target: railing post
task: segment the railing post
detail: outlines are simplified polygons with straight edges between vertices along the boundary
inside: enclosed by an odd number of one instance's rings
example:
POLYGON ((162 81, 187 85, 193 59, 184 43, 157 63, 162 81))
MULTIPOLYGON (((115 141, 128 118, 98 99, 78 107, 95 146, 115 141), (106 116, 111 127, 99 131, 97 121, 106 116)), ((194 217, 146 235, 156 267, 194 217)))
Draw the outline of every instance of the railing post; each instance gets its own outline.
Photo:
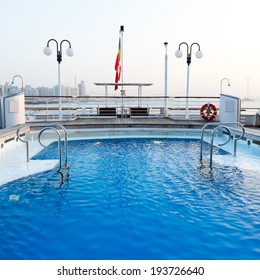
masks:
POLYGON ((58 145, 59 161, 59 172, 62 168, 62 161, 61 144, 61 136, 58 130, 52 127, 47 127, 43 128, 39 133, 38 136, 38 140, 40 144, 44 147, 48 147, 44 145, 41 140, 41 136, 44 131, 48 130, 52 130, 56 132, 58 136, 58 145))
POLYGON ((17 128, 16 134, 18 139, 22 142, 26 144, 26 157, 28 163, 29 161, 29 144, 28 140, 25 140, 20 137, 20 130, 22 128, 19 128, 18 130, 17 128))
POLYGON ((220 144, 223 145, 227 144, 230 140, 231 133, 230 129, 226 126, 222 125, 218 125, 211 133, 210 151, 210 168, 212 168, 213 151, 213 146, 215 131, 216 131, 222 128, 222 129, 226 129, 227 133, 228 131, 229 137, 228 141, 224 142, 226 143, 220 144))

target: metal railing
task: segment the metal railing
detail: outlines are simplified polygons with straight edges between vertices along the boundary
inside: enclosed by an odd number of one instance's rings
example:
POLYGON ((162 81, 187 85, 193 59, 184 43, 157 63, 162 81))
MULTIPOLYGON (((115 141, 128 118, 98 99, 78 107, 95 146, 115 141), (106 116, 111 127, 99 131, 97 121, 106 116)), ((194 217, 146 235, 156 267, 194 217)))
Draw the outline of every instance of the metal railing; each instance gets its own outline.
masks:
POLYGON ((21 127, 18 129, 17 129, 16 133, 17 139, 26 144, 26 159, 28 163, 30 158, 29 153, 29 141, 27 140, 22 139, 20 136, 20 129, 21 129, 23 128, 21 127))
POLYGON ((216 128, 215 127, 211 133, 210 150, 210 168, 212 168, 213 154, 214 139, 215 133, 218 129, 219 130, 223 131, 223 129, 227 131, 229 138, 228 136, 228 140, 223 143, 217 145, 219 146, 223 146, 225 145, 230 141, 231 137, 231 132, 229 128, 227 126, 223 125, 218 125, 216 128))
POLYGON ((48 148, 48 146, 44 145, 41 139, 41 136, 43 132, 47 130, 51 130, 55 131, 58 136, 58 146, 59 162, 59 170, 57 171, 61 171, 63 166, 62 163, 62 158, 61 141, 61 136, 58 130, 53 127, 46 127, 42 129, 41 130, 38 135, 38 140, 39 142, 43 147, 48 148))
POLYGON ((216 123, 208 123, 203 126, 201 130, 201 134, 200 153, 200 161, 202 161, 203 157, 203 150, 204 134, 207 127, 211 126, 215 126, 215 127, 211 133, 210 148, 210 167, 212 167, 213 147, 213 145, 215 133, 218 130, 222 130, 223 132, 223 128, 227 132, 229 137, 227 141, 218 145, 218 146, 222 146, 226 144, 230 141, 231 137, 231 132, 229 127, 226 126, 238 126, 242 129, 242 133, 239 136, 235 135, 234 136, 234 156, 236 156, 237 150, 237 141, 243 138, 245 133, 245 130, 244 125, 238 122, 227 122, 223 123, 219 122, 214 122, 216 123))
MULTIPOLYGON (((39 124, 35 125, 32 124, 31 126, 44 126, 44 128, 39 132, 38 136, 38 140, 41 145, 46 148, 49 146, 44 145, 42 141, 41 140, 41 136, 43 132, 47 130, 51 130, 55 131, 58 136, 58 143, 59 163, 59 167, 58 171, 62 174, 63 179, 69 176, 68 154, 68 134, 66 128, 62 125, 58 123, 50 124, 39 124), (54 127, 57 127, 61 129, 64 133, 64 147, 65 159, 64 164, 62 164, 62 160, 61 141, 61 136, 60 132, 54 127)), ((22 129, 22 127, 16 130, 17 139, 26 144, 26 159, 28 163, 30 159, 29 142, 30 141, 21 138, 20 135, 20 129, 22 129)))
MULTIPOLYGON (((116 108, 116 115, 121 117, 123 115, 130 118, 131 107, 139 107, 148 108, 149 116, 180 118, 185 118, 186 111, 185 106, 187 98, 182 96, 169 97, 161 96, 144 96, 140 97, 134 96, 79 96, 75 97, 71 96, 64 96, 60 97, 56 96, 25 96, 26 115, 27 121, 34 120, 54 120, 59 118, 59 100, 62 99, 62 120, 73 120, 77 118, 99 117, 99 108, 108 107, 116 108), (165 108, 166 103, 169 105, 165 108)), ((205 96, 194 96, 189 98, 189 116, 194 119, 201 119, 200 113, 200 109, 204 104, 209 102, 214 104, 219 109, 219 97, 205 96)))
MULTIPOLYGON (((59 163, 59 167, 58 171, 61 175, 61 185, 64 183, 69 176, 69 168, 67 160, 67 152, 65 148, 65 162, 66 163, 62 164, 62 150, 61 139, 61 135, 58 130, 53 127, 45 127, 39 132, 38 136, 38 140, 41 145, 46 148, 48 148, 48 146, 44 145, 41 139, 41 135, 47 130, 52 130, 57 134, 58 138, 58 147, 59 163)), ((66 147, 67 147, 67 138, 64 142, 66 147)))

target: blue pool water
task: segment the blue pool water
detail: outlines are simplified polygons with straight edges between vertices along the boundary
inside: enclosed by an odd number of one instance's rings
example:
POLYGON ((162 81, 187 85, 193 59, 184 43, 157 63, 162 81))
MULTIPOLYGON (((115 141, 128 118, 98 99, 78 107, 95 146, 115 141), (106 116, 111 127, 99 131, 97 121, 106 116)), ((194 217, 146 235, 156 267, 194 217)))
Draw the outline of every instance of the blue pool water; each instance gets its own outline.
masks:
MULTIPOLYGON (((21 179, 0 187, 0 259, 180 259, 260 259, 260 187, 257 175, 250 171, 243 171, 233 166, 215 164, 212 170, 199 162, 200 141, 194 139, 109 139, 107 140, 78 140, 69 142, 69 159, 71 174, 67 182, 60 186, 60 175, 54 170, 21 179)), ((35 159, 57 159, 57 143, 52 143, 50 147, 37 155, 35 159)), ((215 153, 227 155, 224 150, 215 150, 215 153)), ((208 153, 207 146, 204 153, 208 153)))

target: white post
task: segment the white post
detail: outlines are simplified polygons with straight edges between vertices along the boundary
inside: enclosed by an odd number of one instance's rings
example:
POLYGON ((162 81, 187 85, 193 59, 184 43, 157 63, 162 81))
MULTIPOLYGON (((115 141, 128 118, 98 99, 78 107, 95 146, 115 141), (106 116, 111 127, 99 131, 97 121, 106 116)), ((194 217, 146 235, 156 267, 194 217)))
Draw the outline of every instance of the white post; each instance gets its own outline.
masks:
MULTIPOLYGON (((120 26, 120 34, 121 50, 121 59, 122 57, 121 62, 121 76, 120 79, 121 77, 121 82, 122 84, 124 80, 123 79, 123 38, 124 26, 120 26)), ((122 91, 123 89, 123 84, 122 86, 122 91)))
POLYGON ((61 121, 62 117, 62 103, 61 92, 61 88, 60 73, 60 63, 58 63, 58 80, 59 96, 59 118, 61 121))
MULTIPOLYGON (((120 26, 120 39, 121 55, 121 62, 120 60, 121 66, 121 74, 120 79, 122 84, 123 84, 123 38, 124 26, 120 26)), ((124 102, 123 97, 124 99, 125 91, 123 85, 122 85, 121 93, 122 99, 122 103, 121 116, 123 119, 124 115, 124 102)))
POLYGON ((168 63, 167 48, 168 43, 166 42, 164 43, 165 47, 165 87, 164 91, 165 95, 164 110, 164 115, 166 118, 167 114, 168 103, 167 94, 167 80, 168 72, 167 74, 168 70, 167 72, 168 68, 168 63))
POLYGON ((189 88, 189 63, 187 66, 187 77, 186 92, 186 117, 185 115, 186 119, 188 119, 189 115, 188 110, 188 102, 189 88))

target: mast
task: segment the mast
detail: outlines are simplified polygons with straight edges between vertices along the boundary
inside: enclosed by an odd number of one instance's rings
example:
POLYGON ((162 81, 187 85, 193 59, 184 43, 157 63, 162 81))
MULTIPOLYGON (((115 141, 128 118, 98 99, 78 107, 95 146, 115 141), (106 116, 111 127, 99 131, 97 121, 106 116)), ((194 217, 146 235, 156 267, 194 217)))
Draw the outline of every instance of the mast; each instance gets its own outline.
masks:
MULTIPOLYGON (((122 25, 121 24, 119 33, 120 35, 121 51, 121 59, 122 57, 121 62, 121 75, 120 79, 122 84, 123 82, 123 40, 124 26, 122 25)), ((122 89, 123 91, 123 87, 122 85, 122 89)))

